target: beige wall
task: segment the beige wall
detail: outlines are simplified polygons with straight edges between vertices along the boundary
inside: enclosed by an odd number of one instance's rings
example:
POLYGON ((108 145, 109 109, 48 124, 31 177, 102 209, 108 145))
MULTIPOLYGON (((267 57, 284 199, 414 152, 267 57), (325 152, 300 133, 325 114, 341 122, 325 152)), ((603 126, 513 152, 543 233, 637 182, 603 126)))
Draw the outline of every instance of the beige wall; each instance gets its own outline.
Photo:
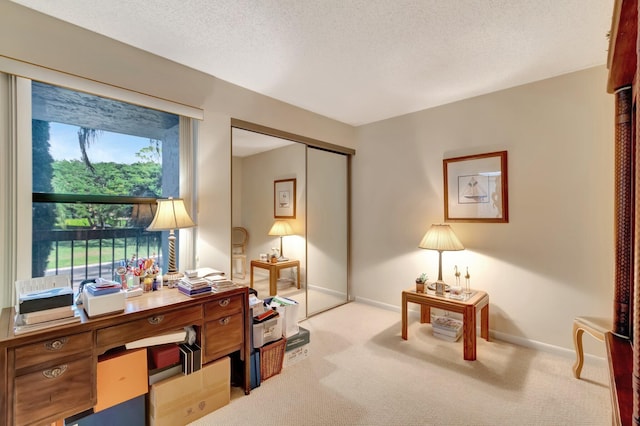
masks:
POLYGON ((204 119, 199 128, 198 165, 198 264, 228 270, 230 263, 230 117, 237 118, 340 145, 358 149, 353 161, 352 248, 354 294, 360 299, 398 309, 401 289, 412 286, 414 278, 423 270, 433 279, 437 273, 437 254, 416 248, 428 225, 443 221, 442 158, 505 149, 509 152, 510 224, 452 224, 468 250, 444 254, 445 280, 451 280, 454 263, 470 269, 473 287, 487 290, 491 296, 491 328, 500 336, 569 348, 571 344, 571 320, 576 314, 610 315, 612 303, 613 97, 605 92, 606 69, 600 67, 368 125, 356 129, 238 87, 212 77, 18 6, 5 0, 0 0, 0 51, 2 55, 204 109, 204 119))
POLYGON ((598 67, 360 127, 358 151, 353 163, 353 281, 356 297, 378 303, 399 306, 401 289, 413 286, 415 276, 424 271, 432 279, 437 278, 437 252, 418 249, 417 245, 429 225, 443 221, 442 158, 502 150, 508 150, 509 224, 452 223, 452 227, 468 250, 461 252, 444 252, 443 257, 444 280, 452 282, 454 265, 469 267, 472 287, 489 291, 491 303, 491 329, 514 340, 525 339, 570 348, 572 319, 577 315, 611 315, 613 291, 613 96, 606 93, 606 68, 598 67))

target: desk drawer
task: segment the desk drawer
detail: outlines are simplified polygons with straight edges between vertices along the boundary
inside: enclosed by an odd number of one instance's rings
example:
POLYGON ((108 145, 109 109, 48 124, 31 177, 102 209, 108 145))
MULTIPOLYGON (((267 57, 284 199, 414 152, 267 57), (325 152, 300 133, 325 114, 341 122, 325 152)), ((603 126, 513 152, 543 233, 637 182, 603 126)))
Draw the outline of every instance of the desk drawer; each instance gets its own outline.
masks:
POLYGON ((154 315, 127 323, 101 329, 97 331, 97 346, 100 351, 105 348, 123 345, 128 342, 156 335, 162 333, 176 330, 186 326, 194 325, 198 325, 202 323, 202 310, 200 305, 176 310, 154 315))
POLYGON ((15 349, 15 369, 19 370, 23 368, 37 365, 42 363, 51 362, 66 356, 92 349, 92 332, 81 333, 47 340, 22 346, 15 349))
POLYGON ((204 341, 203 345, 205 362, 209 362, 242 348, 244 335, 244 320, 241 312, 236 314, 220 318, 205 323, 204 341))
POLYGON ((241 312, 243 307, 243 295, 240 294, 221 298, 215 301, 205 304, 205 321, 208 321, 225 317, 241 312))
POLYGON ((93 372, 92 367, 96 361, 90 355, 85 357, 32 372, 15 378, 14 409, 15 423, 20 425, 27 424, 38 424, 44 419, 66 411, 75 410, 79 412, 89 408, 93 405, 92 395, 93 391, 93 372))

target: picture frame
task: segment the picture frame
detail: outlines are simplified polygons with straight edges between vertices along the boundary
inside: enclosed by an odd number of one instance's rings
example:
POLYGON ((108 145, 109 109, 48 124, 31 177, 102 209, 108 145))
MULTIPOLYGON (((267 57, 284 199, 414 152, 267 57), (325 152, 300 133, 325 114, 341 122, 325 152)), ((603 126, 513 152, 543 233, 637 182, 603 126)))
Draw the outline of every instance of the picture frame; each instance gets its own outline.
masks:
POLYGON ((444 204, 445 222, 472 222, 509 223, 508 204, 508 187, 507 150, 488 153, 443 159, 444 190, 444 204))
POLYGON ((291 179, 274 180, 274 218, 296 219, 296 178, 291 179))

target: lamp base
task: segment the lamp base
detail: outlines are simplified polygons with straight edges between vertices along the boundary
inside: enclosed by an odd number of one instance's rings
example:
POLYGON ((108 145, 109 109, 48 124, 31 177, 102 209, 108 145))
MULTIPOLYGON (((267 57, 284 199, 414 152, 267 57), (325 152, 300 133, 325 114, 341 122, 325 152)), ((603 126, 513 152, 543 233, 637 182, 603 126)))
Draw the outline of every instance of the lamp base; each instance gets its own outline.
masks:
POLYGON ((182 273, 177 271, 175 272, 167 272, 167 273, 163 275, 163 282, 166 282, 167 287, 169 288, 173 288, 177 287, 178 283, 178 281, 185 275, 182 273))

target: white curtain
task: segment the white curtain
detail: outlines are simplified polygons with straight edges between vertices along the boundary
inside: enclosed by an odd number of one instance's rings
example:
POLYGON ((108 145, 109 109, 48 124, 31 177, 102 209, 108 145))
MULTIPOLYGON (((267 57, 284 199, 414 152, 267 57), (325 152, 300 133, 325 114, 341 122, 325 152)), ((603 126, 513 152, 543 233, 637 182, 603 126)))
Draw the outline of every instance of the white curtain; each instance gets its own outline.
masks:
MULTIPOLYGON (((196 147, 194 141, 195 141, 197 121, 188 117, 180 116, 180 167, 180 197, 184 199, 185 204, 192 219, 197 224, 198 222, 196 206, 195 176, 195 155, 196 147)), ((178 267, 181 271, 194 268, 196 256, 195 249, 196 245, 197 227, 193 228, 179 230, 179 254, 178 267)))

